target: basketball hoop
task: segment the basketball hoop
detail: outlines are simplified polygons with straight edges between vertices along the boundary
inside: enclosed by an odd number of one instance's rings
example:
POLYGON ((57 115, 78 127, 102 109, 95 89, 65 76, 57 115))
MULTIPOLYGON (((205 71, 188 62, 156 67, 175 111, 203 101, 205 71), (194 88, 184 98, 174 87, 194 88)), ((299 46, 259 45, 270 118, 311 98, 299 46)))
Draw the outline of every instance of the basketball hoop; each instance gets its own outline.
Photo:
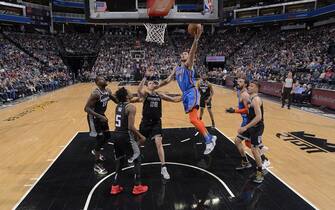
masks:
POLYGON ((144 25, 147 31, 146 41, 149 42, 155 42, 159 44, 163 44, 164 42, 164 38, 165 32, 167 25, 166 23, 160 24, 145 23, 144 25))
MULTIPOLYGON (((167 16, 169 12, 173 6, 175 2, 175 0, 147 0, 147 7, 148 5, 147 12, 149 18, 158 19, 167 16)), ((145 23, 144 25, 147 31, 146 41, 149 42, 155 42, 161 44, 165 43, 164 42, 164 38, 165 32, 167 25, 166 23, 160 23, 156 24, 152 23, 145 23)))

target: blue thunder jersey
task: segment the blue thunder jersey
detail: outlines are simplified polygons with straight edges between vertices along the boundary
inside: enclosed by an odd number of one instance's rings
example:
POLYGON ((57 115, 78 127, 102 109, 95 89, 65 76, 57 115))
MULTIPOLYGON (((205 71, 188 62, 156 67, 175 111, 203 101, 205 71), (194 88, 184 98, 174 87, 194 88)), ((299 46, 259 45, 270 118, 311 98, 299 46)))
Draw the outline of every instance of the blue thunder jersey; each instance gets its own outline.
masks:
MULTIPOLYGON (((237 90, 238 102, 238 109, 244 109, 245 107, 243 101, 241 99, 241 94, 240 90, 237 90)), ((243 127, 248 124, 248 115, 243 113, 244 114, 241 114, 242 119, 242 123, 241 126, 243 127)))
POLYGON ((185 66, 178 66, 176 69, 176 79, 181 90, 184 93, 189 90, 195 87, 196 82, 195 79, 195 73, 193 69, 189 69, 185 66))

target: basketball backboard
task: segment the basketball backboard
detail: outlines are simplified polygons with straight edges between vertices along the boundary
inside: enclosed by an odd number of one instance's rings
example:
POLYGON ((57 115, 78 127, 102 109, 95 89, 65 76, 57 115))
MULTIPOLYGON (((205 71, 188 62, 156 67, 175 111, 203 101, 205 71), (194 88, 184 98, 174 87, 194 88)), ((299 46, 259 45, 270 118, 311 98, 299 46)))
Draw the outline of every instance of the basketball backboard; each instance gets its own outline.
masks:
MULTIPOLYGON (((175 0, 171 10, 165 17, 157 18, 152 18, 148 16, 147 3, 154 0, 86 0, 86 6, 87 10, 86 16, 89 22, 93 22, 97 23, 101 22, 106 23, 106 22, 115 23, 136 23, 151 22, 158 23, 156 22, 165 23, 189 23, 193 22, 202 23, 206 23, 217 22, 219 19, 219 0, 175 0)), ((155 0, 165 2, 169 0, 155 0)))

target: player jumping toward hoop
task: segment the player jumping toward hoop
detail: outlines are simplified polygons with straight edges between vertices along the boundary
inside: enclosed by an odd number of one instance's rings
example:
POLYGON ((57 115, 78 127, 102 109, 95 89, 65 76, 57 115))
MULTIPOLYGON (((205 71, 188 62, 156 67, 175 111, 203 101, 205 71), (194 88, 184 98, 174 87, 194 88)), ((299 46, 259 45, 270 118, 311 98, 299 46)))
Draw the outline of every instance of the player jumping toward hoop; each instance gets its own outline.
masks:
POLYGON ((177 66, 175 70, 176 72, 176 79, 180 89, 183 94, 183 100, 184 108, 185 112, 189 115, 190 122, 194 125, 204 138, 206 144, 206 148, 204 154, 206 155, 212 152, 216 144, 217 137, 209 133, 204 124, 198 117, 199 99, 199 93, 196 87, 195 76, 195 72, 193 68, 195 57, 196 52, 199 40, 203 30, 202 26, 198 28, 198 29, 194 36, 194 40, 191 48, 189 52, 184 52, 180 55, 181 57, 181 66, 177 66))

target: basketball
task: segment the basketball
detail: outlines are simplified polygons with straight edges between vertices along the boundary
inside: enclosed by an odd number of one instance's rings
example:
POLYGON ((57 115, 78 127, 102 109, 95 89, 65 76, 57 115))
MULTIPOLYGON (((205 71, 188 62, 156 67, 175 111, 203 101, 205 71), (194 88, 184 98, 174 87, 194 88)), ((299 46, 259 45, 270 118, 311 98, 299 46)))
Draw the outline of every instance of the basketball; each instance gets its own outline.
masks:
POLYGON ((191 36, 195 36, 196 33, 200 30, 201 30, 202 26, 201 24, 192 24, 194 23, 188 25, 188 31, 191 36))

